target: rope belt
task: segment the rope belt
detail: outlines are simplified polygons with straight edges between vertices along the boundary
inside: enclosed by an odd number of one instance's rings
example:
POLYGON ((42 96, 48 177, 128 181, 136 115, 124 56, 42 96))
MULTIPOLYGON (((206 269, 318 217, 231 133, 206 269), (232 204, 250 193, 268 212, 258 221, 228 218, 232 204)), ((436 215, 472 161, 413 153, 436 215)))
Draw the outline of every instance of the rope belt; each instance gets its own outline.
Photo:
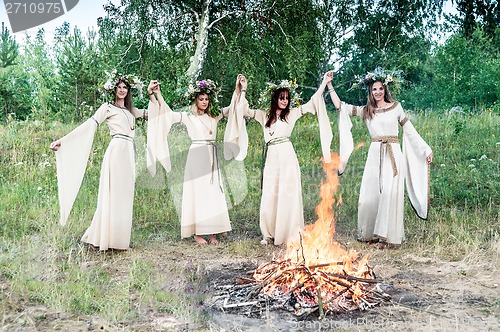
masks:
POLYGON ((279 137, 272 139, 265 143, 263 149, 263 157, 261 171, 261 190, 263 186, 263 174, 267 157, 267 154, 269 146, 270 146, 287 142, 291 142, 290 141, 289 137, 279 137))
POLYGON ((394 178, 398 173, 394 152, 391 143, 395 143, 399 144, 399 140, 397 136, 381 136, 372 138, 372 142, 377 142, 381 143, 380 150, 379 178, 379 188, 381 193, 383 188, 382 182, 383 184, 383 168, 384 150, 387 150, 390 159, 394 178))
POLYGON ((112 135, 112 138, 117 138, 124 139, 130 142, 134 143, 134 138, 130 136, 122 134, 116 134, 112 135))
POLYGON ((192 144, 204 145, 208 145, 212 147, 212 157, 211 172, 211 176, 210 183, 213 184, 213 182, 215 170, 217 170, 219 186, 222 193, 224 192, 223 189, 219 164, 217 149, 216 141, 214 140, 192 140, 192 144))

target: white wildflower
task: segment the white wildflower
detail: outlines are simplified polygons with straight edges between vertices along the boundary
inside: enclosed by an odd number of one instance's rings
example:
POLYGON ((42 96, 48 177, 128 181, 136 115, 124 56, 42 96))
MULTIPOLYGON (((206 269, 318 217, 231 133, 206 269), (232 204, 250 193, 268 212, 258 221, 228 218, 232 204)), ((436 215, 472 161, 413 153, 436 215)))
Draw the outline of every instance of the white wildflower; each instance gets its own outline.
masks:
POLYGON ((109 81, 105 82, 104 87, 104 89, 108 91, 114 88, 114 86, 111 81, 107 80, 109 81))

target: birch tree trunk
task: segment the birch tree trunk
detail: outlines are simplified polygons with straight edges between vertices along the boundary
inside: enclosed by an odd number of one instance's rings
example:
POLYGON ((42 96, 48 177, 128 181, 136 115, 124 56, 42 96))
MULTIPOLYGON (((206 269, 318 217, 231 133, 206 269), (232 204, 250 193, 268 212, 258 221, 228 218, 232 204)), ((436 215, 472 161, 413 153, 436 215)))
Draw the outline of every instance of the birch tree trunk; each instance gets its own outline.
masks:
POLYGON ((198 32, 196 36, 196 49, 194 55, 190 59, 190 66, 187 71, 187 75, 193 82, 197 79, 201 72, 205 60, 208 43, 208 39, 209 25, 210 20, 209 16, 212 0, 204 0, 203 5, 202 12, 198 22, 198 32))

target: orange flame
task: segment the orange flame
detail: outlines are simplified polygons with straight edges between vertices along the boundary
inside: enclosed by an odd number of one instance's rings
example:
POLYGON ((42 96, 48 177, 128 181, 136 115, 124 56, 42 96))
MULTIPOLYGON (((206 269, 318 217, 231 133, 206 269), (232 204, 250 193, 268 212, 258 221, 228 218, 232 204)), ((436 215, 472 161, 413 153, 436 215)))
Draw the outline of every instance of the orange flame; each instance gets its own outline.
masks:
POLYGON ((287 251, 283 259, 265 263, 258 267, 254 274, 254 278, 265 283, 261 291, 271 296, 280 296, 292 292, 296 298, 304 297, 304 293, 321 295, 314 298, 306 295, 303 300, 314 305, 320 302, 319 297, 326 310, 334 310, 339 307, 345 307, 354 308, 354 301, 358 306, 362 301, 362 297, 365 292, 363 284, 352 280, 356 278, 375 279, 368 264, 368 255, 359 260, 359 254, 355 250, 347 251, 338 243, 333 240, 335 233, 335 223, 333 209, 335 198, 339 183, 337 172, 340 160, 338 154, 332 153, 332 162, 328 163, 323 162, 323 169, 326 174, 326 179, 322 182, 320 190, 321 202, 316 206, 317 219, 315 223, 306 226, 301 235, 300 241, 288 243, 287 251), (336 285, 332 283, 330 278, 335 275, 339 276, 336 285), (349 298, 349 305, 341 303, 342 298, 349 298))
MULTIPOLYGON (((338 188, 339 180, 337 172, 340 160, 338 154, 332 153, 331 156, 332 161, 328 163, 323 162, 323 169, 326 175, 325 180, 321 183, 320 194, 321 201, 316 208, 317 219, 315 223, 306 226, 301 235, 301 241, 288 244, 287 252, 284 258, 296 263, 304 263, 307 265, 314 265, 323 262, 343 262, 349 265, 358 259, 358 254, 354 251, 349 252, 342 248, 341 245, 333 240, 335 233, 335 223, 333 209, 335 202, 335 194, 338 188)), ((345 269, 345 266, 341 268, 345 269)))

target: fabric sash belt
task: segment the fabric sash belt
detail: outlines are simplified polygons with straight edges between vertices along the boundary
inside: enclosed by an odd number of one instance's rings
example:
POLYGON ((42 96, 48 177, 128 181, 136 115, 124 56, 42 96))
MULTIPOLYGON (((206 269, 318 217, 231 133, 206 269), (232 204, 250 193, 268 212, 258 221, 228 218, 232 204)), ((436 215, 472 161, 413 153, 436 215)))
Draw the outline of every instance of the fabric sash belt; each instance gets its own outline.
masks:
POLYGON ((372 138, 372 142, 376 142, 381 143, 380 150, 379 178, 379 189, 382 193, 383 185, 383 166, 384 152, 386 149, 390 159, 394 177, 398 175, 398 172, 395 158, 391 143, 395 143, 399 144, 398 136, 381 136, 372 138))
POLYGON ((214 140, 192 140, 192 144, 207 145, 211 146, 212 150, 212 158, 211 171, 212 171, 210 183, 213 184, 214 174, 215 170, 217 171, 219 186, 222 193, 224 192, 223 189, 219 163, 217 149, 216 141, 214 140))
POLYGON ((116 134, 112 135, 112 138, 117 138, 124 139, 130 142, 134 143, 134 138, 130 136, 122 134, 116 134))
POLYGON ((261 171, 261 190, 263 186, 263 174, 267 157, 267 154, 269 146, 283 143, 287 142, 291 142, 290 141, 289 137, 279 137, 272 139, 265 143, 263 149, 263 157, 261 171))

